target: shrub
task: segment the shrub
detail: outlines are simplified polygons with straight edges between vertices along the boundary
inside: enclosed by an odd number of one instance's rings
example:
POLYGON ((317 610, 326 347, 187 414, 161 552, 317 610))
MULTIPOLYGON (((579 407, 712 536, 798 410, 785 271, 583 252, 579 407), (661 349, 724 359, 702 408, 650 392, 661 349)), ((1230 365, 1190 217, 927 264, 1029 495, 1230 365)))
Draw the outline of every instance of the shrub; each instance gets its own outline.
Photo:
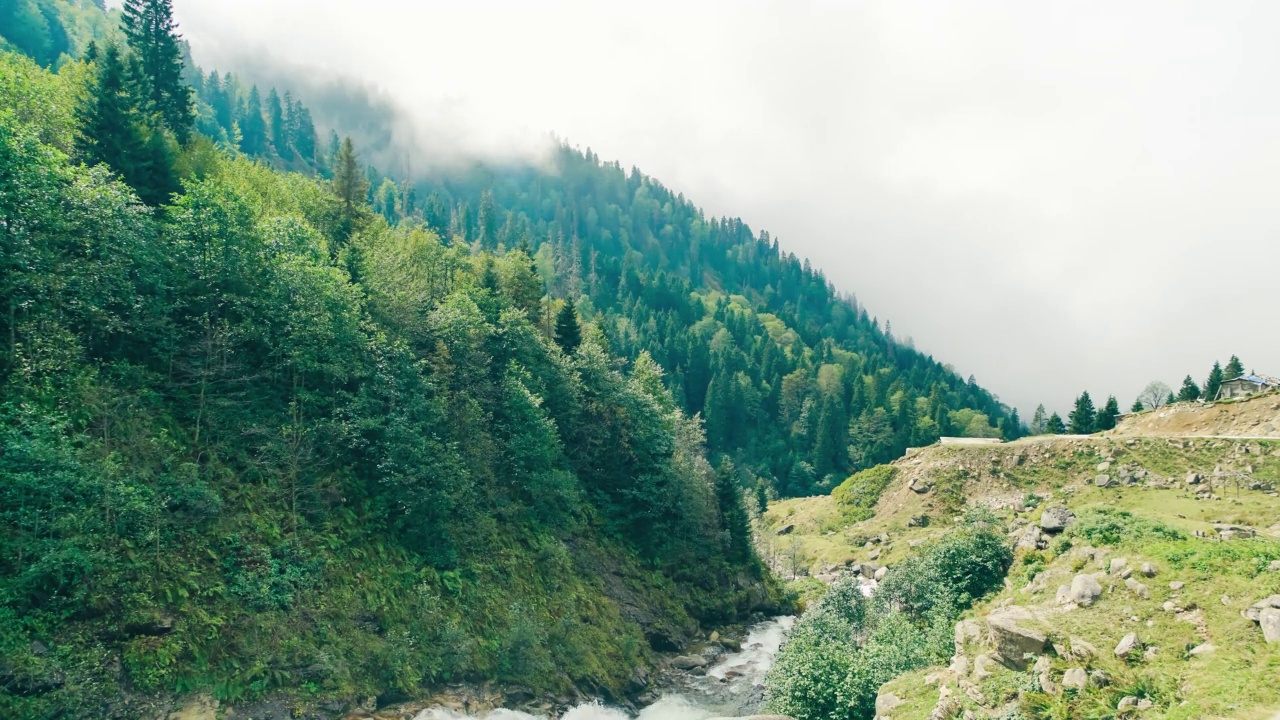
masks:
POLYGON ((880 496, 896 474, 896 468, 889 465, 880 465, 856 473, 848 478, 832 491, 832 496, 840 507, 851 509, 871 509, 878 501, 880 496))
POLYGON ((1068 534, 1083 539, 1094 545, 1118 545, 1124 542, 1171 540, 1180 540, 1186 537, 1185 533, 1177 529, 1146 518, 1135 516, 1128 511, 1111 508, 1091 508, 1081 511, 1076 522, 1069 527, 1068 534))

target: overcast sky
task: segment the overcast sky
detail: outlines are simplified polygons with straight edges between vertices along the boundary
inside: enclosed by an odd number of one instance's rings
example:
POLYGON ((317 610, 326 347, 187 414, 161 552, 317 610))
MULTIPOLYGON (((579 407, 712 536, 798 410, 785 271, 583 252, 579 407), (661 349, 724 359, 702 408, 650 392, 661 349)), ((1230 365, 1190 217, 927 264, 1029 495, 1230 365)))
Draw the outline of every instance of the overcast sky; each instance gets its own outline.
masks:
POLYGON ((646 172, 718 215, 737 215, 813 263, 903 337, 986 386, 1028 416, 1039 401, 1064 413, 1079 390, 1118 395, 1125 409, 1152 378, 1176 386, 1187 372, 1202 381, 1213 361, 1237 352, 1250 369, 1280 375, 1280 226, 1277 175, 1280 171, 1280 2, 831 2, 438 2, 390 0, 175 0, 178 18, 200 64, 233 70, 266 57, 293 65, 312 79, 341 75, 374 86, 413 117, 424 154, 463 147, 476 152, 530 151, 547 132, 646 172))

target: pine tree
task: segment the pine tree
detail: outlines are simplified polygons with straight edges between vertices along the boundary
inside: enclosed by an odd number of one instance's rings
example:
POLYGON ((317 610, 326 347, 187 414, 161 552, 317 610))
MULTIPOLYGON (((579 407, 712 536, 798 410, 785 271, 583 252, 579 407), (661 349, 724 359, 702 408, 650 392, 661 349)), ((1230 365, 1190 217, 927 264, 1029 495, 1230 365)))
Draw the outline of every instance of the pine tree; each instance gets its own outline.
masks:
POLYGON ((1066 426, 1063 422, 1059 414, 1055 412, 1049 418, 1046 424, 1046 430, 1049 434, 1060 435, 1065 434, 1067 430, 1066 426))
POLYGON ((814 464, 819 476, 823 477, 832 472, 840 473, 845 469, 848 455, 848 420, 842 399, 828 394, 824 399, 818 420, 817 434, 813 451, 814 464))
POLYGON ((761 516, 767 511, 769 500, 767 486, 763 479, 757 482, 755 493, 758 512, 761 516))
POLYGON ((1139 399, 1135 399, 1135 400, 1131 407, 1130 412, 1133 413, 1139 413, 1144 411, 1145 409, 1143 402, 1139 399))
MULTIPOLYGON (((280 98, 276 89, 272 88, 268 95, 266 103, 266 118, 272 146, 278 156, 285 158, 288 154, 288 144, 284 116, 280 98)), ((335 169, 337 165, 336 159, 334 165, 335 169)))
POLYGON ((722 456, 715 474, 715 486, 721 526, 724 536, 724 548, 726 557, 735 563, 744 561, 750 556, 751 548, 750 526, 748 516, 742 502, 742 494, 736 478, 736 468, 727 456, 722 456))
POLYGON ((1200 398, 1200 388, 1190 375, 1187 375, 1178 393, 1177 400, 1181 402, 1194 402, 1200 398))
POLYGON ((1099 431, 1112 430, 1115 426, 1120 413, 1117 398, 1113 396, 1109 396, 1103 408, 1098 412, 1096 420, 1096 426, 1099 431))
POLYGON ((1222 383, 1224 379, 1224 371, 1216 360, 1205 383, 1203 397, 1210 402, 1216 400, 1222 383))
POLYGON ((262 100, 258 88, 255 84, 251 89, 238 122, 241 134, 241 151, 250 156, 261 156, 266 153, 267 145, 266 123, 263 114, 262 100))
POLYGON ((1074 409, 1069 415, 1070 429, 1073 434, 1087 435, 1095 432, 1095 407, 1088 392, 1084 391, 1076 400, 1074 409))
POLYGON ((555 340, 565 353, 573 355, 582 342, 581 331, 575 304, 572 298, 568 298, 556 317, 555 340))
POLYGON ((1232 355, 1223 373, 1223 381, 1236 379, 1245 374, 1243 366, 1241 362, 1237 356, 1232 355))
POLYGON ((141 77, 143 94, 149 105, 148 109, 160 117, 164 125, 184 144, 189 140, 194 124, 194 112, 190 89, 183 80, 183 63, 176 23, 172 14, 172 0, 125 0, 123 11, 124 30, 130 46, 137 57, 141 77))
POLYGON ((368 183, 360 167, 359 159, 349 136, 343 142, 335 161, 334 176, 332 183, 333 190, 339 201, 339 233, 344 241, 349 240, 357 229, 365 211, 366 196, 368 189, 368 183))
POLYGON ((1046 410, 1043 404, 1039 404, 1034 413, 1030 429, 1031 435, 1040 435, 1046 433, 1046 410))

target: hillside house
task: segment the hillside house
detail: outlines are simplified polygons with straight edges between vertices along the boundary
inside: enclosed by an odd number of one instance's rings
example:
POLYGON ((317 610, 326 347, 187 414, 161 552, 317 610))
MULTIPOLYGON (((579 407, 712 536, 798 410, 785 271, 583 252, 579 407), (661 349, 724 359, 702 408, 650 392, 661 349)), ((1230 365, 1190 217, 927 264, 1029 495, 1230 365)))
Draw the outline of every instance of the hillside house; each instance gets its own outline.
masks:
POLYGON ((1245 397, 1280 387, 1280 379, 1266 376, 1248 374, 1226 381, 1221 384, 1218 394, 1213 400, 1218 400, 1245 397))

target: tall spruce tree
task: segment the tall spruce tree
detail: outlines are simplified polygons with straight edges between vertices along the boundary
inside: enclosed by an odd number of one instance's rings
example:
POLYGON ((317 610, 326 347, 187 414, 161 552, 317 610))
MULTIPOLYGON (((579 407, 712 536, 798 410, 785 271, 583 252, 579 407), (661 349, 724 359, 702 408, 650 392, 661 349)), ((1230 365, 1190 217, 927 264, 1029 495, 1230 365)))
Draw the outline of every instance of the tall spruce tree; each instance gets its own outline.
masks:
POLYGON ((1057 435, 1066 434, 1067 428, 1058 413, 1053 412, 1046 423, 1046 429, 1047 433, 1057 435))
POLYGON ((1096 419, 1096 427, 1098 431, 1112 430, 1116 425, 1117 419, 1120 413, 1118 402, 1115 396, 1111 394, 1108 398, 1102 409, 1098 412, 1096 419))
POLYGON ((283 158, 288 156, 288 142, 283 109, 278 91, 274 87, 268 92, 265 111, 271 144, 277 155, 283 158))
POLYGON ((1244 368, 1240 360, 1236 355, 1232 355, 1224 371, 1224 381, 1238 378, 1244 374, 1244 368))
POLYGON ((368 182, 360 167, 359 158, 349 137, 344 139, 335 161, 332 184, 333 191, 339 202, 339 233, 344 243, 358 230, 362 219, 368 212, 366 205, 366 195, 368 191, 368 182))
POLYGON ((580 345, 582 340, 581 329, 577 315, 576 306, 572 298, 568 298, 556 317, 555 332, 555 340, 565 353, 572 355, 580 345))
POLYGON ((267 132, 265 119, 263 113, 262 101, 258 87, 254 85, 251 89, 238 122, 241 135, 241 150, 248 155, 259 156, 265 154, 267 147, 267 132))
POLYGON ((715 474, 715 486, 724 546, 725 555, 734 562, 745 561, 751 554, 751 539, 749 518, 742 501, 742 493, 736 478, 736 469, 728 456, 722 456, 715 474))
POLYGON ((1199 386, 1193 379, 1191 375, 1187 375, 1180 389, 1177 397, 1178 401, 1185 402, 1194 402, 1200 398, 1201 391, 1199 386))
POLYGON ((1034 413, 1030 428, 1031 435, 1040 435, 1046 433, 1046 423, 1047 421, 1046 410, 1043 404, 1039 404, 1034 413))
POLYGON ((1069 414, 1070 430, 1073 434, 1090 434, 1096 431, 1095 407, 1089 394, 1086 390, 1076 399, 1073 411, 1069 414))
POLYGON ((177 26, 172 13, 172 0, 126 0, 123 9, 124 30, 130 46, 137 58, 142 94, 148 103, 148 110, 157 115, 180 142, 186 144, 194 127, 194 111, 190 89, 183 80, 183 62, 177 26))
POLYGON ((1224 372, 1219 362, 1215 361, 1206 381, 1204 387, 1203 397, 1209 401, 1214 401, 1217 397, 1222 383, 1224 379, 1224 372))

